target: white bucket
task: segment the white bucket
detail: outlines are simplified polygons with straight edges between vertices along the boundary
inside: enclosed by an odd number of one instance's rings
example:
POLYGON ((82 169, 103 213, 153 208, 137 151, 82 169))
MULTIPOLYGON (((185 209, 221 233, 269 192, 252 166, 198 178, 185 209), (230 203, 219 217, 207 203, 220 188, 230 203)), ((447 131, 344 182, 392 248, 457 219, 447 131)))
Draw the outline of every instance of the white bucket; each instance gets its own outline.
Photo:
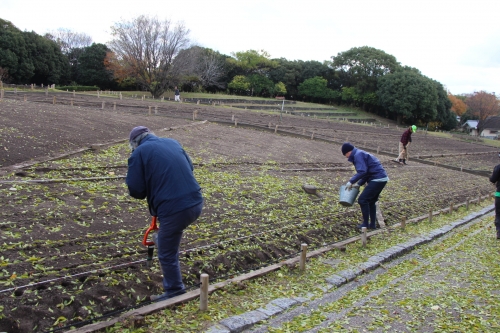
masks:
POLYGON ((339 203, 344 206, 349 207, 353 205, 359 193, 359 187, 352 187, 350 190, 346 189, 347 184, 345 184, 341 186, 339 194, 339 203))

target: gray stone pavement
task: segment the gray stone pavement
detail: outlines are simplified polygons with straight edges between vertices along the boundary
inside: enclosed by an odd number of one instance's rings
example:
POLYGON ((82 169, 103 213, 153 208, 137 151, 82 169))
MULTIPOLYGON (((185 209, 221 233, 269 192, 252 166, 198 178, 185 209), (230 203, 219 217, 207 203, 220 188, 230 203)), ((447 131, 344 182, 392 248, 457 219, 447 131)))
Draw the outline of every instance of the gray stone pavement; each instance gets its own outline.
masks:
MULTIPOLYGON (((412 259, 422 261, 418 254, 413 251, 416 247, 433 241, 449 234, 456 228, 480 221, 482 217, 492 214, 495 205, 490 205, 457 221, 431 231, 427 234, 394 246, 369 258, 366 262, 362 263, 357 267, 353 267, 326 278, 327 286, 322 297, 311 300, 308 295, 297 298, 282 298, 271 301, 264 307, 238 315, 223 319, 217 324, 208 329, 206 333, 233 333, 244 332, 261 333, 268 332, 270 327, 278 327, 302 314, 306 314, 316 310, 323 306, 338 300, 351 291, 364 285, 368 282, 374 280, 380 275, 385 273, 387 269, 407 260, 412 259)), ((339 312, 328 314, 323 323, 307 332, 317 332, 323 329, 327 329, 328 325, 346 316, 355 307, 360 307, 383 290, 378 290, 371 294, 365 299, 358 300, 351 308, 346 308, 339 312)), ((358 321, 359 326, 363 327, 363 316, 354 319, 358 321)), ((398 283, 404 276, 393 280, 390 284, 398 283)))

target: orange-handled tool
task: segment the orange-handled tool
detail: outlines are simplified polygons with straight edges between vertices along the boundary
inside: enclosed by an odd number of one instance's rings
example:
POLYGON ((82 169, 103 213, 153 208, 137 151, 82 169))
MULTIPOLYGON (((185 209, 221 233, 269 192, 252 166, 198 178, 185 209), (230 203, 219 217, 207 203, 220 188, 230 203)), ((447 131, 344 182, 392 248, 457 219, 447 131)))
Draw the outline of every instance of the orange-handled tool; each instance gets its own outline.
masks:
POLYGON ((148 237, 150 232, 153 231, 155 231, 159 229, 156 222, 157 222, 157 217, 153 215, 151 224, 148 229, 147 229, 143 239, 142 244, 145 246, 151 246, 155 244, 153 241, 148 241, 148 237))

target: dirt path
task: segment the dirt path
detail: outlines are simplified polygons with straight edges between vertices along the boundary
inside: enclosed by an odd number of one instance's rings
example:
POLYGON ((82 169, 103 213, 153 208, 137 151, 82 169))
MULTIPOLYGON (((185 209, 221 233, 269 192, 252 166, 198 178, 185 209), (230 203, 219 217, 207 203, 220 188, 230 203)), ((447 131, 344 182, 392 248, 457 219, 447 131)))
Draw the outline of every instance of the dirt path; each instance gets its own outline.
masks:
POLYGON ((480 220, 453 231, 441 238, 422 246, 408 254, 381 267, 317 299, 275 317, 263 326, 243 331, 252 333, 275 332, 294 332, 293 327, 301 322, 309 328, 303 332, 436 332, 500 332, 500 295, 498 288, 500 265, 497 257, 500 246, 500 241, 494 238, 493 218, 492 213, 480 220))

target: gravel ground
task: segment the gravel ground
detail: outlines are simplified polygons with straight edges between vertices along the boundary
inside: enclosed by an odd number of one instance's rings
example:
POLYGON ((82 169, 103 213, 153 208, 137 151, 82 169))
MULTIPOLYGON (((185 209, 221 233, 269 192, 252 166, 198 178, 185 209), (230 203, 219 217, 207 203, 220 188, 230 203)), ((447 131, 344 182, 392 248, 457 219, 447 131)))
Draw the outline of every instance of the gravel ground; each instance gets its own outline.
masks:
POLYGON ((328 293, 321 298, 305 303, 273 318, 263 325, 246 330, 244 332, 350 332, 500 332, 500 292, 498 286, 500 275, 500 265, 498 258, 500 243, 494 236, 493 212, 465 226, 451 231, 446 235, 420 247, 406 255, 328 293), (303 322, 307 329, 297 330, 297 322, 303 322))

